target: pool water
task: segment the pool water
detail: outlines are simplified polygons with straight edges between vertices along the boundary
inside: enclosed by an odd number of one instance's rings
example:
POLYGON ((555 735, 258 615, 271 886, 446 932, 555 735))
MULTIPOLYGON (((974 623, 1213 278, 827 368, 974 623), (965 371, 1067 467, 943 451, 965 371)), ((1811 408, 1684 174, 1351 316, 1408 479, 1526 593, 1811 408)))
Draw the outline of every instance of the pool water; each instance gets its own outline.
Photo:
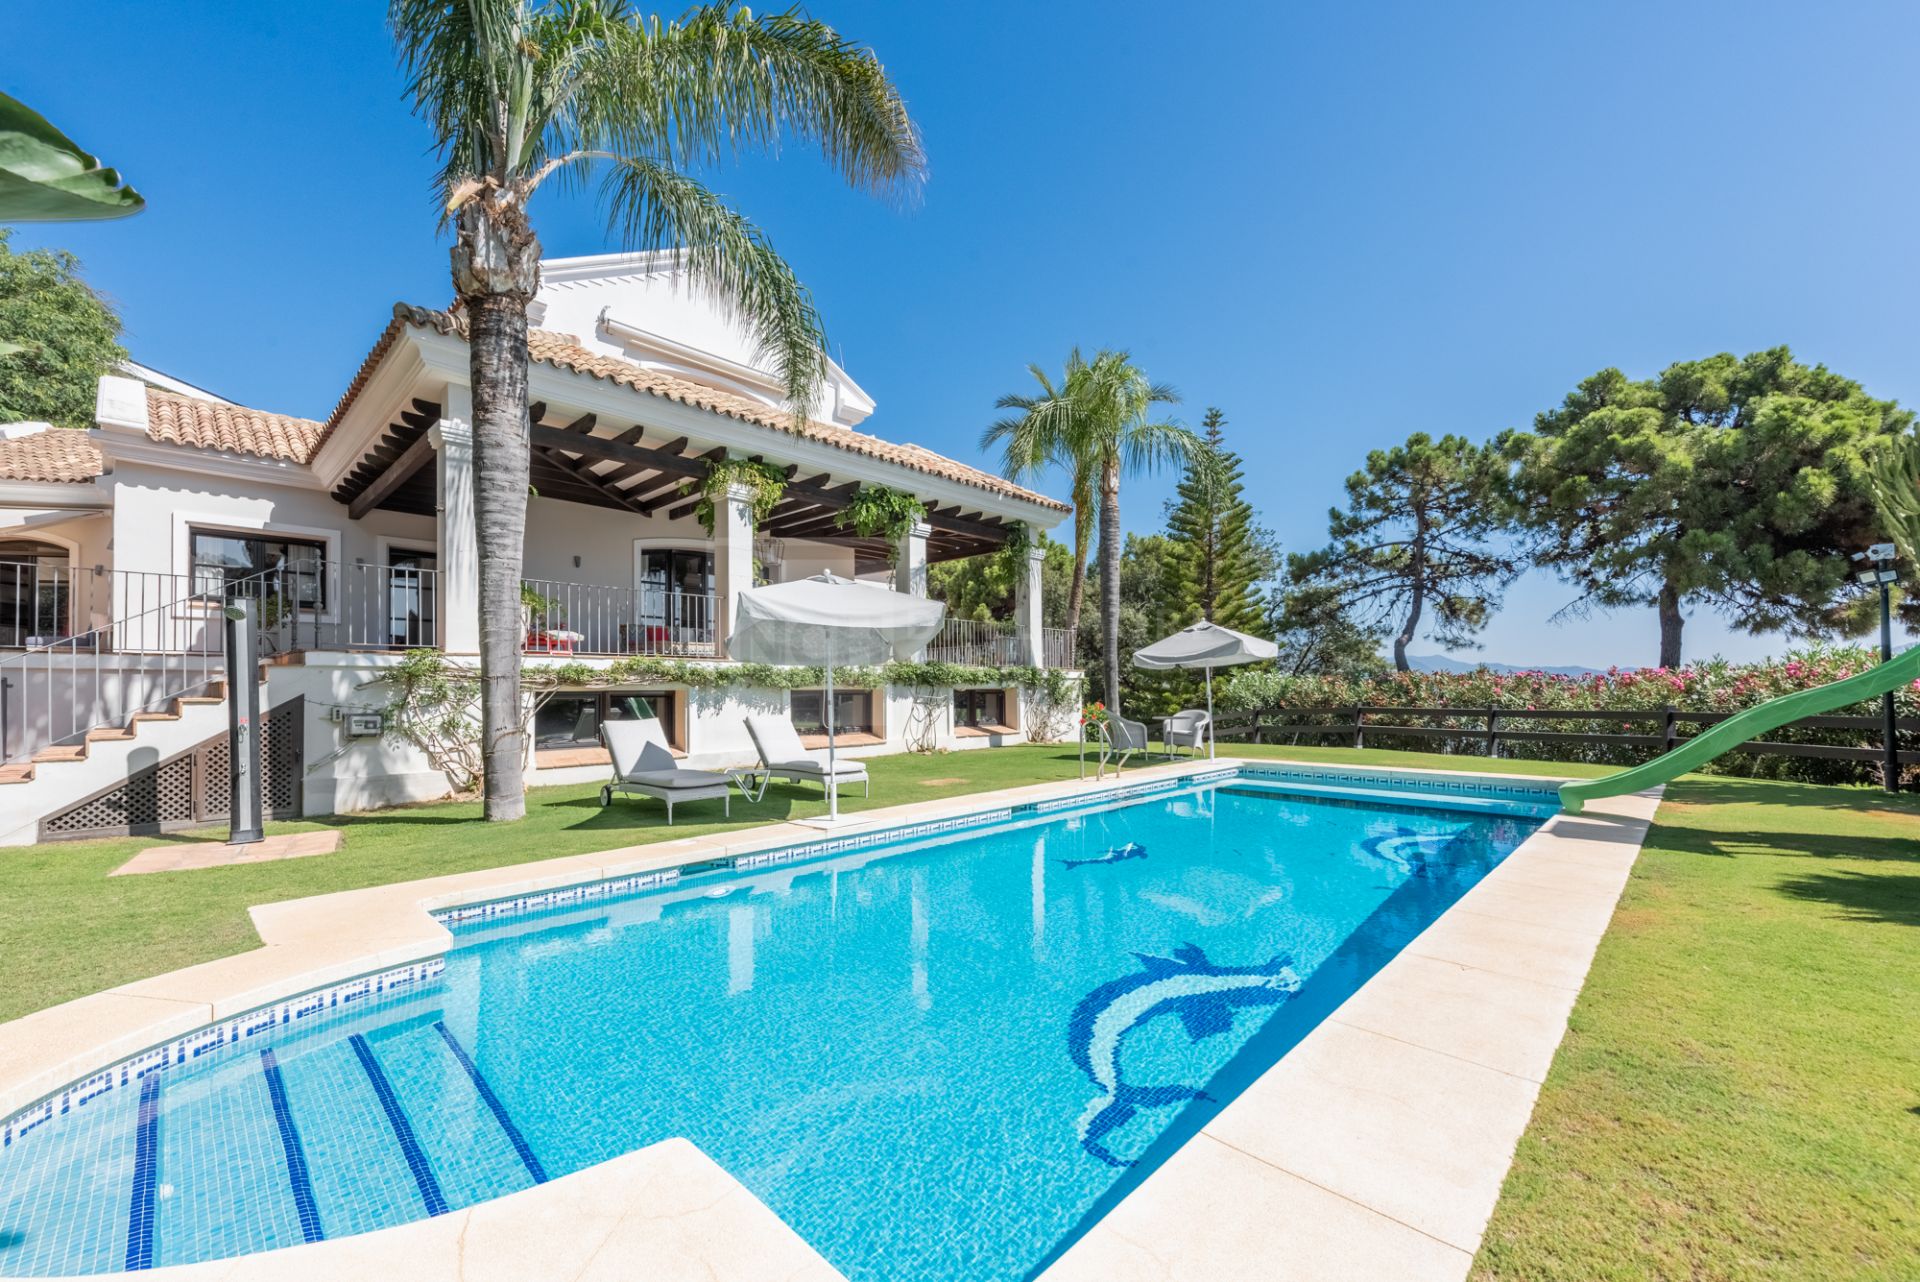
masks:
POLYGON ((0 1275, 76 1274, 201 1260, 365 1232, 506 1194, 674 1136, 689 1137, 854 1282, 1009 1282, 1034 1274, 1519 843, 1539 822, 1527 815, 1309 796, 1230 781, 1175 790, 1104 809, 1030 817, 758 872, 691 875, 657 890, 461 924, 439 979, 394 998, 148 1073, 0 1149, 0 1275))

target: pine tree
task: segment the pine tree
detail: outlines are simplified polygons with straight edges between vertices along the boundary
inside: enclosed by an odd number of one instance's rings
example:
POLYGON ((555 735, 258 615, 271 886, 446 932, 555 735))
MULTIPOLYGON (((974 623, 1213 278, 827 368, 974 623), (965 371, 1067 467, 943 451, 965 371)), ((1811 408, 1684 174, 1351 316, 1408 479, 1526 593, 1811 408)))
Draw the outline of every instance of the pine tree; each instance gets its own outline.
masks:
POLYGON ((1209 408, 1203 417, 1201 447, 1187 463, 1175 500, 1169 503, 1167 517, 1176 573, 1173 618, 1177 627, 1204 619, 1245 632, 1265 635, 1269 632, 1260 585, 1273 576, 1277 558, 1272 537, 1255 524, 1253 508, 1243 496, 1241 461, 1224 444, 1225 415, 1219 408, 1209 408))

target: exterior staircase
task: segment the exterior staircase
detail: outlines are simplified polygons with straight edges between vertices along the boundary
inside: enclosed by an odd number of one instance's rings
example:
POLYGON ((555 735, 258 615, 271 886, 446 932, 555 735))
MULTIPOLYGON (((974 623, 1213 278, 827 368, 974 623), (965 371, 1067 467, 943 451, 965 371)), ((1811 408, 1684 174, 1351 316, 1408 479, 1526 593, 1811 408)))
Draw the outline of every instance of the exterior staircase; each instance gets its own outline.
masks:
MULTIPOLYGON (((44 747, 25 760, 0 766, 0 846, 33 844, 41 839, 41 821, 128 779, 140 770, 183 753, 228 730, 227 681, 219 678, 203 686, 203 692, 173 696, 164 709, 135 712, 124 724, 89 729, 78 742, 44 747)), ((267 665, 260 666, 259 678, 263 687, 261 706, 266 707, 267 665)))

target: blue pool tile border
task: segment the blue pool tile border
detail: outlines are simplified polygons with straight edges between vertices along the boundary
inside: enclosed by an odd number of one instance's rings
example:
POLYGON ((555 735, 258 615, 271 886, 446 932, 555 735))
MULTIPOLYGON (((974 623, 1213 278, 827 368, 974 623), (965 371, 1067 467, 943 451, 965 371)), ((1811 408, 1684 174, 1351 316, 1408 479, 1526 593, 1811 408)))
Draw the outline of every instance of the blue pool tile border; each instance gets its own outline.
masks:
POLYGON ((282 1073, 272 1046, 261 1050, 262 1069, 286 1163, 290 1188, 304 1241, 309 1243, 323 1240, 325 1236, 311 1182, 303 1144, 291 1111, 282 1073))
POLYGON ((1388 786, 1394 791, 1509 799, 1535 804, 1550 804, 1557 808, 1559 801, 1557 786, 1546 786, 1484 776, 1466 776, 1455 778, 1442 775, 1347 769, 1306 769, 1262 764, 1241 767, 1235 774, 1241 778, 1284 782, 1365 788, 1388 786))
POLYGON ((49 1124, 82 1111, 99 1099, 136 1085, 168 1065, 183 1065, 207 1055, 295 1025, 350 1012, 355 1006, 420 989, 439 979, 445 969, 445 957, 433 957, 315 990, 225 1019, 127 1058, 71 1084, 0 1121, 0 1147, 8 1147, 49 1124))
POLYGON ((445 1196, 391 1084, 364 1034, 355 1033, 348 1040, 379 1102, 415 1182, 429 1217, 442 1215, 449 1209, 445 1196))
POLYGON ((548 1177, 544 1167, 469 1054, 442 1021, 434 1025, 451 1053, 468 1075, 481 1099, 490 1111, 536 1185, 546 1182, 548 1177))

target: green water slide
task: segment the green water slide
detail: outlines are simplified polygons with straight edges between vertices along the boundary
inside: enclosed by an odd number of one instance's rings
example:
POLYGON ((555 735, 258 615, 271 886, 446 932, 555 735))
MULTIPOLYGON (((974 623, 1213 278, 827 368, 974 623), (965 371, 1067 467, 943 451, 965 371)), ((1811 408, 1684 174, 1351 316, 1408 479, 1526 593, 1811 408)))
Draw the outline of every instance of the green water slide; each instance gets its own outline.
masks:
POLYGON ((1633 793, 1665 783, 1745 743, 1792 722, 1877 698, 1920 678, 1920 645, 1847 679, 1775 698, 1716 724, 1648 763, 1603 777, 1566 783, 1559 790, 1563 811, 1578 814, 1588 800, 1633 793))

